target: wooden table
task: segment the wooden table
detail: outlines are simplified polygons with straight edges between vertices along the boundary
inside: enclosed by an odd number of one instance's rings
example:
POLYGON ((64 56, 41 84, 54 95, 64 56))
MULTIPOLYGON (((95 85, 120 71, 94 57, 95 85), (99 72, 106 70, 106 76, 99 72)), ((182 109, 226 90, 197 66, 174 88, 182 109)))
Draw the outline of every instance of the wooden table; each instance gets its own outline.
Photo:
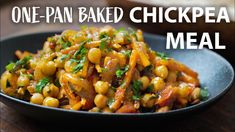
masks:
MULTIPOLYGON (((172 131, 195 132, 209 132, 213 131, 224 132, 234 132, 235 130, 235 86, 233 86, 231 90, 219 101, 211 107, 202 112, 183 119, 172 123, 168 123, 160 126, 156 124, 156 126, 149 127, 145 127, 145 125, 138 127, 138 130, 161 131, 172 131)), ((77 28, 77 24, 70 25, 64 23, 62 27, 60 24, 43 24, 43 23, 35 25, 24 24, 20 24, 16 25, 11 22, 10 17, 11 7, 14 5, 50 5, 54 5, 51 3, 55 3, 55 0, 51 0, 50 2, 48 1, 17 1, 14 3, 6 3, 1 6, 1 38, 9 36, 16 34, 20 34, 36 32, 42 31, 61 30, 69 28, 77 28)), ((45 131, 49 131, 56 130, 55 127, 45 127, 46 125, 23 116, 16 112, 12 109, 1 103, 0 104, 0 131, 7 132, 18 132, 45 131)), ((104 1, 100 1, 82 0, 83 1, 72 0, 73 5, 80 6, 104 6, 108 4, 104 1)), ((110 24, 116 27, 126 27, 131 25, 123 21, 117 24, 110 24)), ((135 131, 135 128, 127 128, 119 127, 114 130, 130 129, 135 131)), ((60 131, 67 130, 69 129, 61 127, 56 126, 60 131)), ((108 126, 102 126, 96 129, 106 130, 108 126)), ((66 3, 57 1, 56 3, 59 5, 63 5, 66 3)), ((99 27, 105 24, 98 24, 99 27)), ((111 127, 107 130, 111 131, 111 127)), ((92 125, 91 123, 91 128, 93 128, 92 125)))

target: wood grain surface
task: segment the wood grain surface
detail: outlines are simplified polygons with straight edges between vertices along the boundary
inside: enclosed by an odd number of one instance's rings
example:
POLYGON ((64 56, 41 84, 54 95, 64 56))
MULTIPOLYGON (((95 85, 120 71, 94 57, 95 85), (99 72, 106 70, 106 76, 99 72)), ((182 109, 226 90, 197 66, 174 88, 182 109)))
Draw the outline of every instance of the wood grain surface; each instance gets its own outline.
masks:
MULTIPOLYGON (((114 128, 110 128, 104 125, 96 128, 98 130, 102 130, 115 131, 125 130, 129 129, 133 131, 137 129, 143 131, 156 131, 163 132, 161 131, 188 132, 235 132, 235 86, 233 86, 231 90, 220 100, 215 104, 204 111, 195 115, 191 115, 187 117, 177 121, 168 123, 161 125, 155 124, 157 125, 145 127, 147 126, 143 122, 143 125, 130 128, 123 127, 118 125, 114 128)), ((48 1, 44 0, 37 1, 27 0, 22 1, 20 0, 14 0, 16 1, 5 2, 1 1, 0 11, 1 19, 1 33, 0 31, 1 38, 11 36, 17 34, 22 34, 35 32, 57 30, 61 30, 69 28, 77 28, 79 24, 49 24, 41 23, 36 25, 24 24, 13 24, 10 19, 10 15, 11 9, 14 5, 20 5, 24 6, 35 5, 43 6, 48 5, 55 5, 55 3, 60 6, 64 5, 83 6, 107 6, 111 4, 109 0, 108 2, 101 0, 81 0, 60 1, 52 0, 48 1)), ((8 107, 4 104, 0 102, 0 132, 23 132, 46 131, 68 131, 74 128, 69 128, 47 124, 33 120, 23 116, 15 111, 14 109, 8 107)), ((229 55, 227 58, 231 61, 235 59, 233 49, 223 50, 225 52, 224 56, 229 55)), ((122 20, 119 24, 110 24, 116 27, 125 27, 132 26, 132 24, 122 20)), ((79 130, 86 129, 84 130, 95 129, 91 123, 90 125, 92 127, 85 128, 79 125, 75 127, 77 131, 79 130)), ((231 42, 234 42, 234 37, 231 36, 231 42)), ((125 5, 126 1, 119 1, 121 3, 125 5)), ((147 31, 143 25, 141 26, 144 31, 147 31)), ((99 27, 105 24, 97 24, 99 27)), ((94 25, 91 23, 86 23, 89 25, 94 25)), ((235 48, 232 45, 231 48, 235 48)))

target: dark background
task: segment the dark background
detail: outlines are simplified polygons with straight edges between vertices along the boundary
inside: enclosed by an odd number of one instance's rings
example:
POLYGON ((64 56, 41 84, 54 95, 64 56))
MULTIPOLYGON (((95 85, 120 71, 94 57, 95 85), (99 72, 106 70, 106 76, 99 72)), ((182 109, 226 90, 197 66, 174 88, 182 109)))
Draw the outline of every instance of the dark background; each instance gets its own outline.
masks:
MULTIPOLYGON (((130 8, 137 6, 158 6, 157 2, 156 0, 155 5, 149 5, 150 1, 146 1, 144 4, 136 2, 123 0, 106 0, 73 0, 67 1, 49 0, 14 0, 8 1, 0 0, 1 30, 0 34, 1 38, 22 34, 37 32, 61 30, 70 28, 78 29, 81 24, 75 22, 72 24, 47 24, 43 23, 37 24, 14 24, 11 20, 11 10, 13 6, 33 6, 33 5, 42 7, 51 5, 66 6, 106 6, 119 6, 124 9, 125 15, 124 20, 116 24, 108 24, 117 28, 122 27, 134 27, 139 28, 146 32, 164 35, 168 32, 174 32, 176 33, 180 31, 186 32, 191 31, 195 31, 199 33, 206 32, 210 32, 212 35, 215 31, 219 31, 221 35, 220 43, 226 44, 227 50, 215 50, 223 56, 234 66, 235 62, 235 56, 234 52, 235 48, 235 27, 234 20, 235 16, 230 16, 234 21, 230 23, 210 24, 206 24, 199 21, 197 24, 166 24, 168 23, 160 24, 154 24, 150 23, 146 24, 133 24, 128 18, 130 8)), ((103 124, 96 129, 105 130, 109 129, 109 131, 127 129, 136 130, 134 129, 143 130, 168 131, 186 131, 184 132, 193 131, 208 131, 231 132, 235 131, 235 89, 233 85, 231 90, 219 101, 216 104, 202 112, 179 119, 175 121, 164 122, 163 124, 156 123, 155 125, 150 126, 144 123, 137 127, 121 127, 120 125, 115 128, 109 128, 103 124)), ((52 131, 57 129, 62 130, 69 130, 72 128, 65 128, 43 123, 38 122, 23 116, 13 110, 0 102, 0 131, 8 131, 21 132, 30 131, 52 131)), ((227 0, 223 5, 228 5, 234 9, 234 0, 227 0)), ((202 6, 213 6, 218 0, 210 1, 202 6)), ((102 26, 107 24, 98 23, 100 24, 86 23, 88 25, 102 26)), ((186 0, 179 0, 179 7, 186 0)), ((79 123, 76 128, 79 130, 79 123)), ((95 124, 90 124, 91 128, 95 124)), ((166 6, 169 4, 166 0, 166 6)), ((175 12, 171 15, 177 15, 175 12)), ((201 0, 197 1, 201 4, 201 0)), ((141 16, 139 13, 135 15, 141 16)))

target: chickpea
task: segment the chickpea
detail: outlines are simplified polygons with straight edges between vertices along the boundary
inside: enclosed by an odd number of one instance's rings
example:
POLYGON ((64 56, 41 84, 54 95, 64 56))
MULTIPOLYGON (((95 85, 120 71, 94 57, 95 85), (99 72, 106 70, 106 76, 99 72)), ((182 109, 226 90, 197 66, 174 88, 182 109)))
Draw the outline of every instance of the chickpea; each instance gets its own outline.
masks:
POLYGON ((154 86, 154 92, 158 92, 162 90, 165 86, 165 84, 164 80, 160 77, 155 77, 154 80, 153 78, 151 82, 154 86))
POLYGON ((115 91, 114 90, 110 88, 109 90, 108 88, 108 92, 106 94, 107 97, 111 97, 110 98, 115 96, 115 91))
POLYGON ((101 94, 97 94, 95 97, 94 102, 97 107, 101 109, 105 107, 107 103, 108 99, 107 97, 101 94))
POLYGON ((90 112, 100 112, 100 109, 97 107, 93 107, 93 108, 88 111, 90 112))
POLYGON ((60 59, 63 57, 61 56, 59 57, 58 58, 54 60, 57 67, 59 68, 63 68, 64 66, 65 58, 64 60, 60 59))
POLYGON ((189 97, 188 96, 190 92, 190 89, 188 85, 183 83, 182 85, 181 83, 178 91, 179 96, 183 98, 189 97))
POLYGON ((168 70, 166 66, 163 65, 155 67, 154 71, 155 75, 164 79, 168 76, 168 70))
POLYGON ((141 90, 144 91, 146 90, 150 82, 148 77, 146 76, 144 76, 140 78, 141 83, 142 81, 143 87, 141 87, 141 90))
POLYGON ((100 63, 101 55, 101 50, 97 48, 91 48, 88 53, 88 57, 89 61, 93 63, 98 64, 100 63))
POLYGON ((16 81, 18 77, 16 74, 12 74, 8 71, 5 71, 2 75, 0 81, 1 81, 0 84, 0 91, 5 92, 3 93, 8 94, 14 96, 16 94, 17 86, 16 81))
POLYGON ((30 86, 26 86, 28 87, 26 88, 30 94, 36 93, 35 92, 35 86, 31 85, 30 86))
POLYGON ((45 106, 54 107, 58 107, 59 106, 59 102, 58 99, 50 97, 46 97, 43 101, 43 105, 45 106))
POLYGON ((162 107, 155 111, 158 112, 166 112, 170 110, 169 106, 164 106, 162 107))
POLYGON ((72 72, 74 67, 76 66, 76 63, 72 63, 71 61, 66 61, 64 67, 65 71, 68 72, 72 72))
POLYGON ((103 95, 107 93, 109 88, 109 83, 107 82, 101 81, 97 81, 94 86, 95 87, 95 91, 100 94, 104 94, 103 95))
POLYGON ((112 110, 108 107, 104 107, 106 108, 103 108, 102 112, 107 113, 112 113, 112 110))
POLYGON ((150 108, 154 106, 155 102, 155 100, 154 95, 150 94, 145 94, 141 99, 141 105, 144 107, 150 108))
POLYGON ((34 74, 34 78, 35 80, 39 80, 45 77, 46 76, 42 73, 41 68, 41 66, 39 62, 39 66, 38 64, 35 68, 34 74))
POLYGON ((195 100, 200 98, 200 88, 195 88, 191 94, 192 99, 195 100))
POLYGON ((17 80, 17 86, 19 87, 24 86, 28 86, 30 83, 30 81, 28 77, 24 75, 23 75, 19 76, 19 78, 17 80))
POLYGON ((42 68, 43 75, 44 74, 49 76, 54 74, 56 70, 56 66, 55 62, 51 61, 47 62, 46 64, 46 61, 42 68))
POLYGON ((42 94, 38 93, 35 93, 31 96, 30 101, 31 103, 36 104, 42 105, 43 103, 44 98, 42 94))
POLYGON ((54 85, 55 84, 49 84, 51 85, 47 85, 44 87, 42 92, 43 92, 44 97, 57 97, 59 93, 59 88, 54 85))

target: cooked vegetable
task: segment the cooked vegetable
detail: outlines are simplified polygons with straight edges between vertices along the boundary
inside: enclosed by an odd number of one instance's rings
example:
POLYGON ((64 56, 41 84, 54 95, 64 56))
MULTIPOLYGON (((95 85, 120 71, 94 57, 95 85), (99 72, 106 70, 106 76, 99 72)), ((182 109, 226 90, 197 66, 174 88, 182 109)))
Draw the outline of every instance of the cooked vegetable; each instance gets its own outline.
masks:
POLYGON ((175 109, 181 108, 198 103, 208 98, 209 94, 206 89, 201 89, 197 73, 188 67, 168 56, 165 53, 152 51, 144 41, 142 30, 135 30, 130 28, 126 30, 123 28, 117 30, 110 26, 106 26, 101 28, 89 27, 82 27, 80 31, 72 30, 65 30, 60 35, 56 35, 48 38, 44 44, 43 49, 34 54, 30 53, 26 51, 22 52, 18 50, 15 53, 19 59, 18 61, 9 63, 6 67, 6 71, 1 75, 1 91, 8 95, 28 101, 32 103, 52 107, 56 107, 78 111, 79 110, 92 112, 117 113, 135 113, 152 111, 161 112, 166 112, 175 109))
POLYGON ((101 50, 97 48, 91 48, 88 53, 88 57, 89 61, 95 64, 99 64, 100 63, 101 55, 101 50))
POLYGON ((134 99, 132 100, 140 100, 140 90, 142 86, 143 88, 143 83, 140 81, 133 81, 133 87, 132 85, 133 90, 133 94, 134 94, 132 98, 134 99))
POLYGON ((109 88, 109 83, 107 82, 101 81, 97 81, 94 86, 95 87, 95 91, 100 94, 104 94, 103 95, 107 93, 109 88))
POLYGON ((49 84, 51 85, 47 85, 43 88, 42 92, 44 97, 55 97, 56 98, 58 96, 59 92, 59 88, 54 85, 55 84, 49 84))
POLYGON ((58 99, 50 97, 46 97, 43 101, 43 105, 45 106, 54 107, 58 107, 59 106, 59 102, 58 99))
POLYGON ((44 98, 42 94, 38 93, 35 93, 31 96, 30 101, 31 103, 36 104, 42 105, 43 103, 44 98))
POLYGON ((205 100, 209 97, 209 93, 207 89, 206 88, 202 88, 200 91, 200 99, 205 100))
POLYGON ((127 72, 129 68, 128 64, 124 69, 118 69, 116 72, 116 76, 119 78, 121 78, 123 74, 127 72))
POLYGON ((11 63, 9 63, 11 64, 7 66, 7 70, 8 68, 10 72, 14 72, 20 69, 21 68, 25 67, 29 62, 29 60, 33 57, 30 56, 26 56, 28 57, 25 57, 22 59, 16 62, 15 64, 11 63))
POLYGON ((44 78, 38 82, 36 86, 36 92, 41 93, 42 89, 49 83, 49 78, 44 78))
POLYGON ((94 101, 95 105, 99 108, 104 108, 107 104, 108 98, 105 96, 101 94, 97 94, 95 97, 94 101))

